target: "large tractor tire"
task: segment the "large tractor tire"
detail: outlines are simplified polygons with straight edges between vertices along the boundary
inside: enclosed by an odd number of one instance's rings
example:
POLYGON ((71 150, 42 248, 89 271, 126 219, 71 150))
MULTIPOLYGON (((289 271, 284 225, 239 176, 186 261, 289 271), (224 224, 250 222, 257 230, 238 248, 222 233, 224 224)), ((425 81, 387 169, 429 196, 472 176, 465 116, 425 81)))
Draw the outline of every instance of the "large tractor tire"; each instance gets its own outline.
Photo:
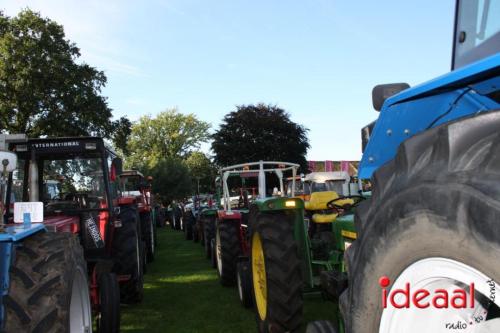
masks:
POLYGON ((254 295, 254 301, 259 332, 298 332, 301 328, 303 305, 303 296, 302 292, 303 284, 298 253, 298 248, 294 236, 292 223, 286 216, 278 214, 260 216, 252 227, 251 244, 251 256, 250 261, 254 295))
POLYGON ((82 247, 75 236, 65 233, 45 233, 41 232, 31 236, 15 247, 13 259, 9 274, 10 284, 8 294, 3 299, 5 314, 3 332, 55 332, 59 333, 70 332, 89 332, 92 327, 91 308, 86 263, 84 259, 82 247))
POLYGON ((154 261, 156 246, 156 227, 150 212, 146 212, 141 214, 140 213, 142 239, 145 244, 146 252, 146 262, 149 263, 154 261))
POLYGON ((239 261, 237 264, 237 284, 239 300, 243 307, 248 308, 252 307, 253 303, 253 294, 251 273, 250 264, 248 260, 243 261, 239 261))
POLYGON ((115 260, 114 272, 118 275, 129 275, 130 278, 120 284, 120 298, 122 303, 131 304, 141 302, 143 297, 144 261, 144 246, 140 236, 140 226, 135 207, 126 206, 121 208, 120 218, 122 223, 121 227, 115 229, 113 243, 113 256, 115 260))
POLYGON ((500 298, 492 299, 490 286, 500 283, 500 112, 491 112, 446 124, 417 135, 401 144, 394 160, 379 169, 373 176, 373 197, 358 207, 355 221, 358 237, 346 253, 349 282, 349 287, 341 296, 340 304, 347 332, 366 333, 377 331, 383 333, 410 332, 447 332, 446 324, 457 318, 477 318, 481 313, 481 321, 474 320, 475 331, 490 332, 486 326, 497 325, 491 332, 499 330, 499 311, 500 298), (437 309, 432 305, 426 309, 418 309, 410 300, 409 309, 397 309, 388 301, 387 308, 383 309, 381 296, 383 288, 388 291, 403 287, 408 283, 413 290, 424 287, 432 292, 437 288, 451 290, 461 288, 469 294, 472 281, 475 285, 475 307, 463 309, 437 309))
POLYGON ((211 257, 211 267, 215 269, 217 269, 217 260, 216 245, 215 238, 213 238, 210 243, 211 257))
POLYGON ((235 220, 226 220, 222 221, 218 221, 216 228, 215 247, 217 263, 217 270, 222 286, 234 286, 236 282, 236 268, 238 256, 241 255, 241 250, 239 238, 239 223, 235 220))
POLYGON ((319 321, 314 321, 308 324, 306 328, 306 333, 337 333, 338 331, 332 322, 325 320, 317 320, 319 321))
POLYGON ((204 218, 203 229, 204 227, 203 233, 205 254, 207 259, 210 259, 212 254, 211 247, 211 243, 215 236, 215 217, 209 216, 205 216, 204 218))
POLYGON ((184 228, 183 228, 186 240, 192 240, 193 238, 193 219, 194 219, 191 213, 192 212, 189 212, 185 214, 183 219, 184 223, 184 228))
POLYGON ((118 280, 114 273, 103 273, 99 279, 99 291, 100 313, 96 321, 97 331, 99 333, 120 333, 120 292, 118 280))

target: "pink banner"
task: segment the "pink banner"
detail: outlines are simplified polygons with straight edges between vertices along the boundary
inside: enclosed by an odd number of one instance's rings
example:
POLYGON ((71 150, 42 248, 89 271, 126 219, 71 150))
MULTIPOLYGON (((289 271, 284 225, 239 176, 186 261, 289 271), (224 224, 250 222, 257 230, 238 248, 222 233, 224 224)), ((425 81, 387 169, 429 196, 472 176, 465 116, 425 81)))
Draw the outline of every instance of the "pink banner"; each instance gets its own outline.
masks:
POLYGON ((310 171, 313 172, 315 171, 315 161, 308 161, 308 166, 310 171))
POLYGON ((329 172, 334 171, 333 166, 333 161, 327 160, 325 162, 325 171, 329 172))
POLYGON ((341 171, 344 171, 349 172, 349 161, 341 161, 341 171))

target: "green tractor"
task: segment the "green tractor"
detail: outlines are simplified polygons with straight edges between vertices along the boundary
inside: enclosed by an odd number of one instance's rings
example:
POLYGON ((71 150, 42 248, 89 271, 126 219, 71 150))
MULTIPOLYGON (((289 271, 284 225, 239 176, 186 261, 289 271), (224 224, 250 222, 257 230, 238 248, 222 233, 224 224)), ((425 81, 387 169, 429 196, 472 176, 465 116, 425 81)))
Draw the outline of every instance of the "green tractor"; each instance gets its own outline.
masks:
POLYGON ((250 263, 257 322, 260 332, 297 332, 302 324, 303 298, 304 293, 321 293, 329 299, 336 299, 346 280, 343 253, 356 238, 353 210, 365 198, 359 194, 358 184, 352 182, 350 176, 345 172, 324 172, 308 175, 303 180, 303 187, 308 189, 307 201, 303 201, 302 197, 288 198, 266 198, 257 200, 251 205, 249 223, 251 227, 250 240, 250 263))

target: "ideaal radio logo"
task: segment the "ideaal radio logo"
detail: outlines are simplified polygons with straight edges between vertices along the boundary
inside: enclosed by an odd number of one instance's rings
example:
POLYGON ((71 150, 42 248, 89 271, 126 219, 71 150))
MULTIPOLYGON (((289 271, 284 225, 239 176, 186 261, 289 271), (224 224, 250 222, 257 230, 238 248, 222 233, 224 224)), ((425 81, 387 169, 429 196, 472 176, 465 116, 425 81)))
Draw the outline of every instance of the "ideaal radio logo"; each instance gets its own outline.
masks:
MULTIPOLYGON (((433 308, 437 310, 444 309, 476 309, 476 287, 473 282, 462 288, 458 287, 452 290, 441 289, 429 290, 422 288, 413 290, 410 283, 406 283, 403 289, 387 290, 392 281, 386 276, 382 276, 379 280, 379 284, 382 289, 381 295, 382 299, 382 307, 385 309, 392 307, 396 309, 406 309, 413 308, 424 309, 433 308)), ((463 321, 459 321, 452 323, 444 323, 446 329, 455 330, 466 330, 468 326, 483 322, 487 319, 487 311, 486 310, 469 318, 468 322, 463 321)), ((494 303, 496 298, 496 283, 491 278, 486 282, 489 288, 488 303, 494 303)))

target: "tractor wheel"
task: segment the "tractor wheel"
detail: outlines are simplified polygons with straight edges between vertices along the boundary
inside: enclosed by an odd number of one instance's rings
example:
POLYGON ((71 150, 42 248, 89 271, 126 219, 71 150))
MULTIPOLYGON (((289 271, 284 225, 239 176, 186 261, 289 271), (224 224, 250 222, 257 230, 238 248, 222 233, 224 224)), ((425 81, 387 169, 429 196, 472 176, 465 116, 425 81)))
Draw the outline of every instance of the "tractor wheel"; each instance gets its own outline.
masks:
POLYGON ((246 308, 250 308, 253 304, 253 293, 252 286, 250 265, 248 261, 241 261, 237 263, 237 285, 239 298, 242 305, 246 308))
POLYGON ((145 262, 149 263, 154 261, 155 251, 155 226, 150 214, 151 213, 148 212, 140 214, 142 239, 144 241, 146 250, 146 260, 145 262))
MULTIPOLYGON (((499 226, 500 210, 500 131, 500 112, 490 112, 449 123, 424 132, 409 139, 400 145, 395 159, 376 171, 372 178, 374 187, 372 198, 357 209, 355 221, 358 238, 348 249, 346 253, 349 282, 349 288, 342 293, 340 301, 347 332, 365 333, 377 331, 383 333, 406 332, 441 332, 450 318, 465 318, 465 326, 469 325, 469 318, 474 318, 474 331, 488 332, 488 326, 497 325, 491 332, 498 331, 500 298, 493 299, 490 286, 500 284, 500 230, 499 226), (475 306, 471 307, 472 301, 467 301, 467 307, 456 309, 452 306, 437 310, 435 305, 422 310, 415 305, 415 294, 407 309, 396 309, 389 294, 387 307, 383 309, 381 294, 383 290, 394 290, 410 285, 412 291, 423 287, 433 295, 437 288, 452 291, 460 288, 471 299, 471 282, 475 285, 475 306)), ((432 296, 425 301, 433 300, 432 296)))
POLYGON ((225 286, 233 286, 236 282, 236 266, 238 257, 241 253, 241 250, 239 240, 239 223, 235 220, 226 220, 217 222, 215 244, 217 264, 217 269, 221 284, 225 286))
POLYGON ((308 324, 306 328, 306 333, 336 333, 338 332, 335 327, 330 321, 324 320, 317 320, 319 321, 314 321, 308 324))
POLYGON ((205 220, 203 216, 199 216, 196 225, 196 227, 199 240, 200 246, 204 247, 205 242, 204 233, 203 227, 205 220))
POLYGON ((252 227, 251 246, 251 266, 255 305, 257 310, 256 316, 259 332, 299 332, 302 320, 303 298, 302 290, 303 284, 297 246, 294 236, 293 227, 287 217, 280 214, 274 215, 262 215, 256 222, 255 227, 252 227))
POLYGON ((215 238, 213 238, 210 243, 211 257, 211 267, 215 269, 217 268, 217 260, 216 247, 215 238))
POLYGON ((122 303, 131 304, 141 302, 143 297, 143 284, 144 252, 143 243, 140 237, 140 224, 138 220, 135 207, 126 206, 121 208, 120 218, 122 222, 122 227, 114 229, 113 249, 112 253, 115 260, 114 271, 117 275, 129 275, 130 279, 120 284, 120 298, 122 303))
POLYGON ((10 284, 8 294, 3 297, 4 313, 4 326, 2 332, 88 332, 92 329, 91 306, 86 263, 84 259, 82 247, 75 236, 65 233, 45 233, 41 232, 27 238, 14 248, 9 274, 10 284))
POLYGON ((204 228, 204 245, 206 257, 206 258, 210 260, 212 251, 211 250, 211 243, 215 236, 215 219, 209 216, 204 219, 205 220, 203 224, 204 228))
POLYGON ((191 213, 188 213, 189 215, 190 216, 186 215, 183 219, 184 223, 184 227, 183 227, 186 241, 187 240, 192 240, 193 238, 193 226, 191 222, 192 218, 192 217, 191 213))
POLYGON ((196 220, 193 216, 192 223, 192 239, 194 243, 198 243, 200 240, 198 232, 198 229, 196 224, 196 220))
POLYGON ((120 333, 120 292, 118 280, 114 273, 103 273, 99 280, 99 290, 100 312, 99 316, 97 319, 97 333, 120 333))

